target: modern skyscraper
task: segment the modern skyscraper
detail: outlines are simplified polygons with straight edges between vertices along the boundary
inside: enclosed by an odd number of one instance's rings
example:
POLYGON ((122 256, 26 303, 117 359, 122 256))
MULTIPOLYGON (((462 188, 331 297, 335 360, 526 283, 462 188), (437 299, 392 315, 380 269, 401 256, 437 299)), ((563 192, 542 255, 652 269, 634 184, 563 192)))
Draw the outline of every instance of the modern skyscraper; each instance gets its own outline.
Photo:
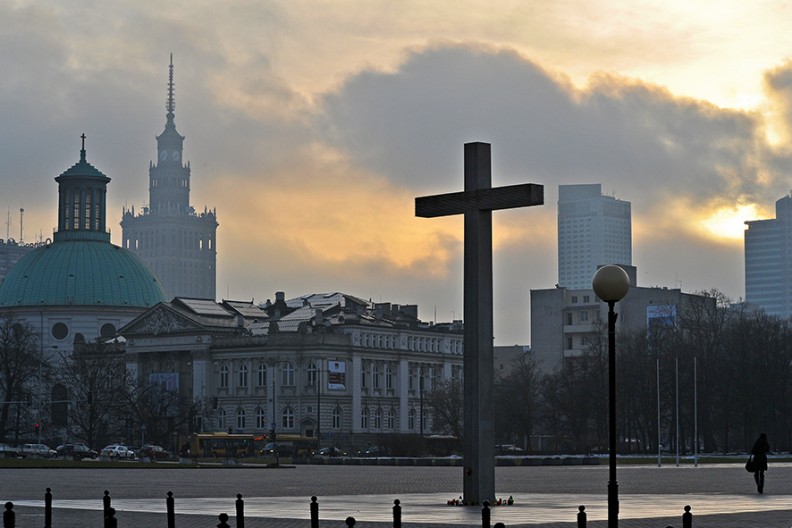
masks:
POLYGON ((776 201, 776 219, 746 221, 747 228, 744 235, 745 283, 746 301, 762 308, 766 313, 784 318, 792 317, 792 195, 788 195, 776 201))
POLYGON ((149 204, 136 214, 134 208, 130 210, 124 209, 122 217, 122 246, 137 255, 149 265, 161 281, 169 298, 178 296, 216 300, 216 230, 218 225, 215 210, 206 209, 198 214, 189 202, 190 184, 190 164, 183 162, 183 142, 185 138, 177 132, 174 120, 175 114, 173 71, 173 62, 171 57, 169 75, 166 121, 165 130, 157 138, 157 163, 150 162, 149 173, 149 204))
POLYGON ((590 289, 592 278, 599 266, 606 264, 617 264, 624 267, 631 266, 631 202, 619 200, 614 197, 602 195, 600 184, 579 184, 577 185, 560 185, 558 203, 558 286, 571 289, 590 289))

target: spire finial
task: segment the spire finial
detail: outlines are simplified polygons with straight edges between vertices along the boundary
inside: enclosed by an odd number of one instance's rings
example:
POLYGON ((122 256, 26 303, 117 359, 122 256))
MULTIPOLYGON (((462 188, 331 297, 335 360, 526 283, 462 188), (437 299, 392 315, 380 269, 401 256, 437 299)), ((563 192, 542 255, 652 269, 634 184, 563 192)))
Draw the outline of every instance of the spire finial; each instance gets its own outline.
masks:
POLYGON ((169 73, 168 94, 168 98, 166 106, 168 122, 170 123, 173 121, 175 106, 174 98, 174 94, 173 69, 174 69, 173 62, 173 55, 171 52, 170 57, 169 73))
POLYGON ((82 141, 82 142, 80 154, 80 158, 82 162, 86 162, 86 158, 85 143, 86 136, 84 133, 80 136, 82 141))

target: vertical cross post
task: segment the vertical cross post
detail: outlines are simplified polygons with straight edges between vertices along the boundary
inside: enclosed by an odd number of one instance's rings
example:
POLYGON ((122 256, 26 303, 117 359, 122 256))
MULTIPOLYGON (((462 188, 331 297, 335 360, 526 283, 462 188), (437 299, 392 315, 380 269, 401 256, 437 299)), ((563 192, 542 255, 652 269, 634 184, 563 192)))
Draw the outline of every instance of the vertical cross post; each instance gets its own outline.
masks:
POLYGON ((464 214, 464 421, 463 454, 464 458, 463 499, 467 504, 477 504, 495 499, 493 394, 494 388, 493 327, 492 210, 538 205, 543 204, 543 186, 534 184, 522 184, 491 189, 491 153, 489 144, 477 142, 465 144, 464 155, 464 178, 465 190, 461 192, 416 198, 416 217, 431 217, 464 214))

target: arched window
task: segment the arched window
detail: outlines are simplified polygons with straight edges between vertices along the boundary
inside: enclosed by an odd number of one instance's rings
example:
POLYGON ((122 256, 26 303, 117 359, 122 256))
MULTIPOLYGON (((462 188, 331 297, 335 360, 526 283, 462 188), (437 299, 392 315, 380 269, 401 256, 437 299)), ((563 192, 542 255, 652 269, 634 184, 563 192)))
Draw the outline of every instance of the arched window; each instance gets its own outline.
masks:
POLYGON ((288 429, 294 429, 294 411, 288 407, 283 410, 282 415, 282 427, 288 429))
POLYGON ((363 408, 361 414, 361 420, 360 424, 362 429, 368 429, 369 425, 369 409, 367 408, 363 408))
POLYGON ((226 365, 222 365, 220 369, 219 376, 219 387, 223 389, 227 389, 229 382, 229 367, 226 365))
POLYGON ((281 372, 282 374, 282 380, 281 384, 284 386, 295 386, 294 375, 294 365, 290 362, 284 362, 281 372))
POLYGON ((267 368, 265 363, 259 363, 257 370, 257 387, 265 387, 267 383, 267 368))
POLYGON ((217 412, 217 416, 218 428, 222 430, 225 429, 225 418, 226 418, 225 414, 226 414, 224 409, 220 408, 217 412))
POLYGON ((373 427, 375 429, 381 429, 382 427, 382 411, 380 407, 376 408, 374 412, 373 427))
POLYGON ((266 415, 264 410, 260 406, 256 411, 256 429, 266 429, 266 415))
POLYGON ((385 428, 392 431, 395 427, 395 420, 394 418, 395 414, 394 409, 390 408, 385 410, 385 428))
POLYGON ((237 428, 240 429, 245 429, 246 427, 246 414, 244 409, 240 408, 237 412, 237 428))
POLYGON ((238 386, 242 388, 246 388, 248 384, 248 365, 243 363, 240 367, 238 373, 238 386))
POLYGON ((410 409, 408 412, 408 429, 411 430, 415 430, 416 420, 416 413, 415 409, 410 409))
POLYGON ((335 429, 341 429, 341 420, 342 414, 341 409, 338 405, 333 409, 332 418, 332 427, 335 429))

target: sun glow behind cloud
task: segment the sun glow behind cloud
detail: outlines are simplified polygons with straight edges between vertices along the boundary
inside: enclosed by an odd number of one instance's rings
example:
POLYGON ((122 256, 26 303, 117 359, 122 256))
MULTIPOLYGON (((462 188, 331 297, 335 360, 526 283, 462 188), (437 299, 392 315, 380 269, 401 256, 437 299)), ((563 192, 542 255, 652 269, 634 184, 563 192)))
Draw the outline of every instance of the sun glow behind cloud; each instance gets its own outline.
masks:
POLYGON ((742 204, 744 205, 726 206, 717 209, 699 222, 713 238, 732 241, 739 240, 743 240, 745 227, 745 221, 759 218, 759 210, 757 204, 742 204))

